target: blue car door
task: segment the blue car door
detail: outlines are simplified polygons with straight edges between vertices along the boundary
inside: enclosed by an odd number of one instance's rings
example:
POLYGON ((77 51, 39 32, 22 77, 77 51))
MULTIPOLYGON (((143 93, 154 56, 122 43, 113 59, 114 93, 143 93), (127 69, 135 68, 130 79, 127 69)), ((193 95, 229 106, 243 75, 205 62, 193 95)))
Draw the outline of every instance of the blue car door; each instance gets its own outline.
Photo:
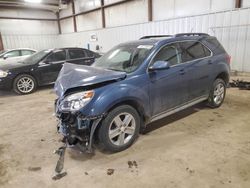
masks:
POLYGON ((188 76, 189 81, 188 85, 188 89, 189 101, 194 100, 204 96, 208 95, 211 83, 211 72, 212 70, 211 51, 201 43, 197 41, 184 41, 186 42, 181 42, 180 44, 182 60, 187 65, 185 69, 185 71, 188 76))
POLYGON ((188 81, 186 77, 185 70, 186 64, 181 64, 181 58, 179 50, 179 47, 177 43, 173 44, 170 44, 162 47, 155 56, 152 61, 150 65, 151 65, 157 61, 168 61, 170 66, 168 69, 151 71, 149 72, 150 86, 149 85, 152 114, 154 116, 155 116, 168 111, 177 107, 187 102, 188 98, 187 92, 188 86, 188 81))

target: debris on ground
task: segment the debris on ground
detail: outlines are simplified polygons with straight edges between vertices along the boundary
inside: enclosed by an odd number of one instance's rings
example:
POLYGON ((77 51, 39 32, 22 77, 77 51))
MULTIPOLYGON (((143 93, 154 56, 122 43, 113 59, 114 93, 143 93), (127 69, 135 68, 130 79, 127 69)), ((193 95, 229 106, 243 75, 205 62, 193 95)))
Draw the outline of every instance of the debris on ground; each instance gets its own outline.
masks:
POLYGON ((128 161, 128 167, 130 168, 134 167, 137 168, 138 166, 137 162, 135 161, 128 161))
POLYGON ((60 173, 53 176, 52 179, 54 180, 58 180, 67 175, 67 174, 66 170, 65 172, 60 173))
POLYGON ((113 175, 114 171, 114 169, 107 169, 107 175, 113 175))
POLYGON ((85 172, 85 175, 89 175, 88 172, 85 172))
POLYGON ((237 87, 242 90, 250 90, 250 82, 245 81, 241 80, 237 79, 239 80, 231 80, 233 81, 229 83, 230 85, 230 87, 237 87))
POLYGON ((136 169, 138 166, 136 161, 133 161, 133 164, 136 169))
POLYGON ((132 161, 128 161, 128 165, 130 169, 131 167, 132 169, 133 165, 132 161))
POLYGON ((28 167, 28 170, 31 171, 40 171, 41 169, 41 167, 28 167))
POLYGON ((59 155, 59 160, 58 158, 57 164, 55 170, 55 174, 52 178, 53 180, 57 180, 62 178, 63 177, 67 175, 67 172, 64 171, 63 173, 62 171, 64 167, 64 154, 65 156, 66 145, 63 146, 58 149, 59 150, 54 151, 54 153, 59 155))
POLYGON ((195 170, 193 170, 187 167, 186 170, 188 172, 190 173, 188 174, 194 174, 195 172, 195 170))

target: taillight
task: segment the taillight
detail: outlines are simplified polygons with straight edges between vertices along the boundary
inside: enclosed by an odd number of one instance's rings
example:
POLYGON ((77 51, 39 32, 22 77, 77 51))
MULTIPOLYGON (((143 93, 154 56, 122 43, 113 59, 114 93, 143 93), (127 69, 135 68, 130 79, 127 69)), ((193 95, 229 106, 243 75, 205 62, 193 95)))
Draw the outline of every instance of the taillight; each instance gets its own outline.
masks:
POLYGON ((229 55, 227 55, 226 58, 227 63, 230 65, 231 61, 231 56, 229 55))

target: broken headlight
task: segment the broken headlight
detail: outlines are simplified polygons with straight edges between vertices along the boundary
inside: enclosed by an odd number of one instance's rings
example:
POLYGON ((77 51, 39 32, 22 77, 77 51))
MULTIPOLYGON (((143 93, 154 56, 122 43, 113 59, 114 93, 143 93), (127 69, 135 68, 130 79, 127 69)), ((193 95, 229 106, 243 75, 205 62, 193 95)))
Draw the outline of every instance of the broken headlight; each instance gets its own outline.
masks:
POLYGON ((87 105, 90 102, 94 95, 94 91, 92 90, 90 91, 88 91, 76 93, 69 95, 64 98, 60 104, 60 109, 64 111, 76 111, 87 105))

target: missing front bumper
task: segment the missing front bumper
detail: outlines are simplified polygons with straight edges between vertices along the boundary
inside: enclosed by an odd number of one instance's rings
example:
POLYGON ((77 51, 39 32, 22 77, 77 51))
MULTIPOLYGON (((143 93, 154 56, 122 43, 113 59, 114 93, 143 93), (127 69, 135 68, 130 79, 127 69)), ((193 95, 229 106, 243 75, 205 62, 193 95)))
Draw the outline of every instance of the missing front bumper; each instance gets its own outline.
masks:
POLYGON ((58 132, 64 136, 64 137, 63 141, 66 143, 67 147, 71 147, 81 151, 82 152, 93 153, 93 148, 94 134, 98 125, 103 118, 104 114, 97 116, 86 117, 79 115, 73 115, 69 113, 70 114, 60 114, 60 116, 58 116, 60 122, 58 126, 58 132))

